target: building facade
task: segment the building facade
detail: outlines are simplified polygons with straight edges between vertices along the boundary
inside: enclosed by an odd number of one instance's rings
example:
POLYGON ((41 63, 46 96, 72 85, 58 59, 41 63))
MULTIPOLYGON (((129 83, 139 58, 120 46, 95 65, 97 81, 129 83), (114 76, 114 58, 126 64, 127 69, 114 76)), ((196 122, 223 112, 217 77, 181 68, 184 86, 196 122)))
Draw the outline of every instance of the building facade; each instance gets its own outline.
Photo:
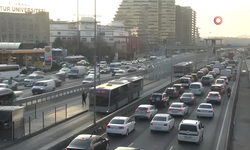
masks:
POLYGON ((114 21, 120 21, 124 22, 125 30, 131 32, 129 33, 140 37, 142 43, 157 43, 161 42, 166 39, 172 42, 175 38, 175 0, 145 0, 141 1, 137 0, 123 0, 119 7, 117 12, 114 18, 114 21))
POLYGON ((196 41, 197 32, 196 21, 196 12, 190 7, 182 7, 178 5, 176 7, 176 26, 175 30, 176 36, 176 42, 180 43, 182 45, 195 45, 196 41))
POLYGON ((30 13, 10 13, 0 12, 0 37, 1 42, 7 42, 14 43, 12 42, 18 43, 16 42, 23 43, 30 43, 34 44, 39 43, 45 43, 49 44, 50 39, 49 20, 49 13, 47 12, 42 12, 34 14, 30 13))

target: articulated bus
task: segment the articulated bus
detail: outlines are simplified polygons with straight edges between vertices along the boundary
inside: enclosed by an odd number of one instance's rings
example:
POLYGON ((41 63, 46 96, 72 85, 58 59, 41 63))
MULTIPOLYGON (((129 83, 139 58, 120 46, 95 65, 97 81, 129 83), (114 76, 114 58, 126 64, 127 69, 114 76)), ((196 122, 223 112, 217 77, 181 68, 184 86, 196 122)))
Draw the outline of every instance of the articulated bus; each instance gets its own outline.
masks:
POLYGON ((12 65, 0 64, 0 79, 10 79, 11 77, 13 78, 18 76, 19 74, 20 76, 21 69, 20 71, 19 65, 12 65))
MULTIPOLYGON (((141 93, 143 89, 143 77, 139 77, 133 76, 135 77, 125 77, 118 79, 110 81, 107 83, 100 85, 96 86, 96 112, 105 113, 109 113, 113 112, 127 104, 132 103, 135 99, 139 98, 141 93)), ((90 110, 93 110, 94 106, 94 90, 95 89, 91 88, 89 94, 89 99, 90 103, 89 106, 90 110)))
POLYGON ((174 76, 176 77, 180 77, 192 72, 194 67, 193 66, 193 62, 182 62, 180 63, 179 63, 175 65, 174 66, 174 76))
POLYGON ((10 89, 6 88, 0 88, 0 106, 10 106, 12 105, 14 100, 15 100, 15 96, 14 92, 10 89))

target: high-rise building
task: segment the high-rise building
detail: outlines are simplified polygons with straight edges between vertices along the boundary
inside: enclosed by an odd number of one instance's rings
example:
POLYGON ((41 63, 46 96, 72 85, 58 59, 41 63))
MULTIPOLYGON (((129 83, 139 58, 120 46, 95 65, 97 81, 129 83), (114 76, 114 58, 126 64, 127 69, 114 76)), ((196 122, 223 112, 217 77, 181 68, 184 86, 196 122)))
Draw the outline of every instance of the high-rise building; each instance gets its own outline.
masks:
POLYGON ((180 43, 182 45, 195 45, 195 40, 197 35, 196 33, 197 29, 196 24, 196 12, 190 7, 182 7, 178 5, 176 7, 176 26, 175 30, 176 36, 176 42, 180 43))
POLYGON ((34 14, 30 13, 12 13, 0 12, 0 42, 7 42, 26 43, 30 43, 34 44, 39 43, 45 43, 49 44, 50 37, 49 30, 49 13, 47 12, 42 12, 34 14))
POLYGON ((140 36, 141 42, 146 43, 156 43, 161 42, 165 40, 169 41, 173 41, 175 38, 175 0, 123 0, 115 16, 114 21, 123 21, 125 25, 125 29, 136 36, 140 36))

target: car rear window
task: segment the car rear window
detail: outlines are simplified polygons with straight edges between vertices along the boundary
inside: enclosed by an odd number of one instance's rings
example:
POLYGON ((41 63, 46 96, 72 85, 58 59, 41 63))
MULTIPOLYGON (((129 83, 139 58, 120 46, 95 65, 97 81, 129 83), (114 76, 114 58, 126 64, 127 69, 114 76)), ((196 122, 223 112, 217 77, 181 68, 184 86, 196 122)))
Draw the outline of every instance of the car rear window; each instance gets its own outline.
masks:
POLYGON ((203 77, 202 80, 210 80, 210 77, 203 77))
POLYGON ((162 95, 152 95, 152 97, 151 98, 155 100, 161 100, 162 99, 162 95))
POLYGON ((112 124, 124 124, 124 120, 118 119, 114 119, 109 122, 112 124))
POLYGON ((217 94, 213 93, 210 93, 209 96, 214 97, 218 97, 220 95, 216 93, 217 94))
POLYGON ((148 109, 147 107, 139 107, 138 110, 145 111, 149 110, 148 109))
POLYGON ((180 129, 180 130, 184 131, 188 131, 197 132, 197 127, 193 125, 189 125, 181 124, 180 129))
POLYGON ((152 120, 157 121, 167 121, 167 118, 165 117, 154 117, 154 119, 152 120))
POLYGON ((183 94, 182 97, 192 97, 192 95, 190 94, 183 94))
MULTIPOLYGON (((72 147, 82 149, 87 149, 89 146, 91 142, 90 140, 86 139, 74 139, 69 145, 68 147, 72 147)), ((71 150, 73 150, 72 148, 71 150)))
POLYGON ((180 82, 183 83, 189 83, 189 80, 187 79, 181 79, 180 82))
POLYGON ((200 87, 200 85, 196 84, 191 84, 190 87, 192 89, 199 89, 200 87))
POLYGON ((174 91, 174 89, 167 89, 167 93, 173 93, 174 91))
POLYGON ((210 109, 213 108, 209 105, 200 105, 199 108, 206 108, 210 109))
POLYGON ((213 90, 217 91, 221 89, 221 87, 219 86, 213 86, 212 85, 211 90, 213 90))
POLYGON ((224 83, 224 79, 222 80, 217 80, 217 83, 221 84, 224 83))
POLYGON ((177 88, 178 90, 180 87, 180 85, 174 85, 173 87, 177 88))
POLYGON ((171 104, 171 107, 178 108, 182 108, 182 105, 173 104, 172 106, 171 104))

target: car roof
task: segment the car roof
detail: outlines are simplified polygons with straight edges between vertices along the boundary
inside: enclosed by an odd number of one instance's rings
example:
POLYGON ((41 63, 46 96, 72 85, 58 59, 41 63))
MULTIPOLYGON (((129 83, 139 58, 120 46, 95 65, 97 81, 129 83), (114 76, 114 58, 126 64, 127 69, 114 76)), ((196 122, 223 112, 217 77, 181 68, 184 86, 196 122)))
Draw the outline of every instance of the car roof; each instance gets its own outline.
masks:
POLYGON ((77 136, 74 140, 79 139, 87 139, 91 140, 96 137, 96 135, 86 134, 81 134, 77 136))
POLYGON ((182 95, 186 94, 191 95, 193 95, 193 93, 186 93, 188 92, 182 94, 182 95))
POLYGON ((210 86, 218 86, 222 87, 222 85, 220 84, 214 84, 210 86))
POLYGON ((190 80, 190 78, 188 77, 182 77, 179 79, 186 79, 190 80))
POLYGON ((210 94, 219 94, 219 92, 212 91, 210 92, 208 93, 210 94))
POLYGON ((116 119, 125 120, 129 118, 130 117, 121 116, 117 116, 115 117, 111 120, 116 119))
POLYGON ((190 83, 193 84, 203 84, 200 82, 192 82, 194 83, 190 83))
POLYGON ((166 117, 171 116, 168 114, 157 114, 154 116, 166 117))
POLYGON ((227 78, 227 76, 220 76, 220 78, 227 78))
POLYGON ((216 81, 219 80, 226 81, 222 78, 218 78, 220 79, 216 79, 216 81))
POLYGON ((139 107, 150 107, 154 105, 144 104, 143 104, 138 106, 139 107))
POLYGON ((164 93, 154 93, 151 95, 162 95, 164 93))
POLYGON ((200 121, 196 120, 192 120, 186 119, 188 120, 183 119, 185 120, 182 120, 181 124, 182 124, 195 125, 193 124, 197 125, 200 121))
POLYGON ((175 87, 168 87, 165 89, 175 89, 175 87))
POLYGON ((170 105, 176 104, 174 105, 183 105, 185 103, 179 102, 174 102, 170 105))
POLYGON ((212 106, 212 104, 208 103, 200 103, 200 105, 207 105, 212 106))
POLYGON ((173 87, 176 86, 182 86, 182 84, 174 84, 173 87))

